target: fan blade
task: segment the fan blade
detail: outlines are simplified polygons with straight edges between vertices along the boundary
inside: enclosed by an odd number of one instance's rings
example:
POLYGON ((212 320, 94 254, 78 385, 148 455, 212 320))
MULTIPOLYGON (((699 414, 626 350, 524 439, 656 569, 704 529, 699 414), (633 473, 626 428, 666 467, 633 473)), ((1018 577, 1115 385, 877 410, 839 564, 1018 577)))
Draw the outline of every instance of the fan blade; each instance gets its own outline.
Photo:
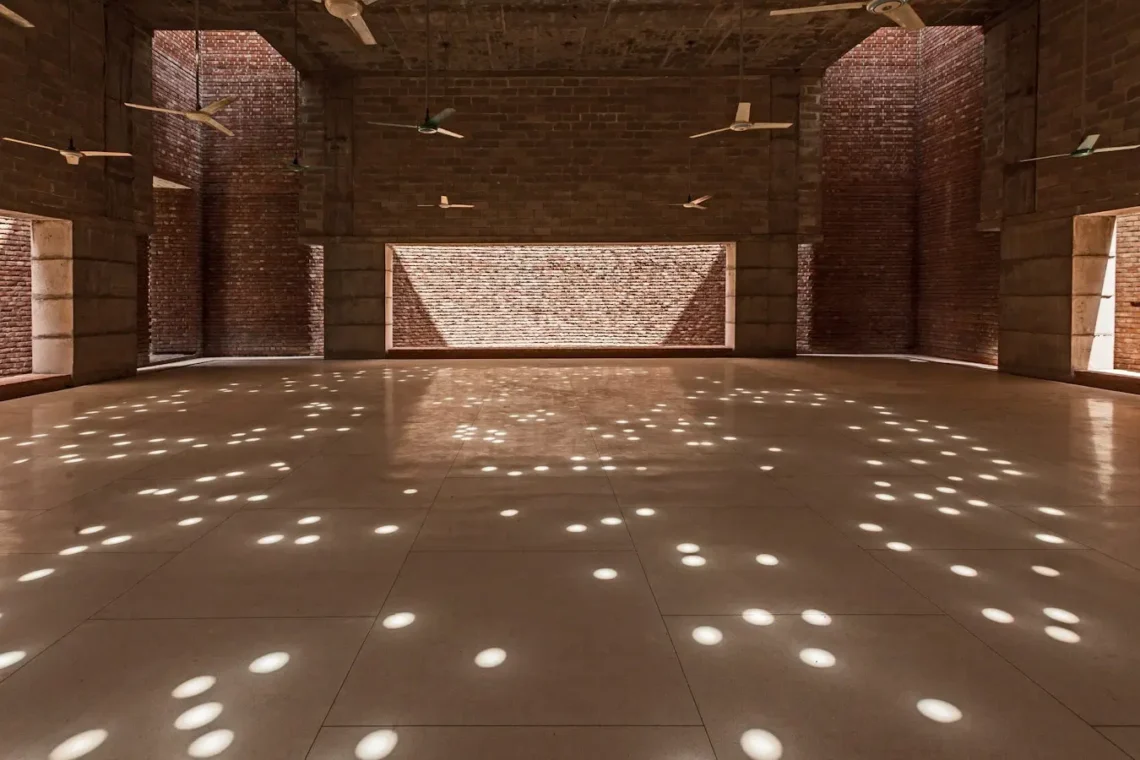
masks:
POLYGON ((165 108, 125 102, 124 105, 135 109, 144 110, 174 115, 185 116, 186 112, 165 108))
POLYGON ((449 201, 447 196, 446 195, 442 195, 440 199, 440 204, 438 205, 445 206, 449 205, 449 201))
POLYGON ((699 197, 699 198, 693 201, 694 204, 700 204, 708 200, 713 196, 709 195, 699 197))
POLYGON ((446 108, 428 119, 430 125, 437 126, 447 119, 454 115, 456 111, 454 108, 446 108))
POLYGON ((26 28, 34 28, 34 24, 27 19, 5 5, 0 3, 0 16, 7 19, 18 26, 26 28))
POLYGON ((1090 134, 1081 142, 1077 149, 1078 151, 1091 150, 1096 146, 1100 138, 1100 134, 1090 134))
POLYGON ((423 207, 432 208, 436 207, 436 204, 417 204, 417 207, 423 207))
POLYGON ((734 121, 736 123, 747 123, 750 119, 750 103, 746 102, 740 102, 738 105, 734 121))
POLYGON ((690 136, 690 139, 693 139, 723 132, 730 131, 732 127, 727 127, 696 134, 690 136))
POLYGON ((750 123, 748 128, 751 130, 774 130, 791 128, 794 124, 790 123, 778 123, 760 122, 750 123))
POLYGON ((920 30, 925 28, 925 24, 914 9, 909 3, 904 3, 891 10, 884 10, 882 15, 885 15, 898 26, 904 29, 911 30, 920 30))
POLYGON ((93 151, 79 151, 85 157, 131 157, 132 154, 123 152, 93 151))
POLYGON ((1045 156, 1029 158, 1020 160, 1019 163, 1025 163, 1064 158, 1072 158, 1071 154, 1065 153, 1067 154, 1057 154, 1045 156))
POLYGON ((237 100, 237 96, 228 96, 219 99, 208 105, 200 109, 200 113, 210 115, 214 115, 237 100))
POLYGON ((450 204, 448 208, 474 208, 474 205, 466 204, 450 204))
POLYGON ((843 3, 812 7, 804 7, 770 11, 770 15, 775 16, 806 14, 820 12, 825 12, 855 10, 862 10, 866 8, 866 2, 849 2, 843 3))
POLYGON ((357 15, 345 19, 345 22, 365 45, 373 46, 377 44, 373 35, 366 23, 361 16, 357 15))
POLYGON ((4 137, 2 140, 10 142, 38 148, 48 150, 55 152, 61 152, 58 148, 43 145, 8 137, 4 137))
POLYGON ((234 133, 230 129, 213 118, 209 116, 205 116, 201 123, 202 123, 228 136, 233 137, 234 133))
POLYGON ((368 121, 368 124, 379 126, 400 128, 415 129, 419 129, 418 125, 401 124, 384 122, 368 121))
POLYGON ((436 127, 436 132, 443 135, 448 136, 453 138, 464 139, 464 136, 460 134, 446 129, 441 127, 436 127))
POLYGON ((1097 154, 1107 152, 1131 151, 1132 150, 1140 149, 1140 145, 1130 145, 1126 146, 1120 146, 1096 149, 1093 152, 1097 154))
POLYGON ((707 208, 701 205, 697 205, 695 204, 690 208, 694 208, 700 210, 705 211, 709 210, 707 208))

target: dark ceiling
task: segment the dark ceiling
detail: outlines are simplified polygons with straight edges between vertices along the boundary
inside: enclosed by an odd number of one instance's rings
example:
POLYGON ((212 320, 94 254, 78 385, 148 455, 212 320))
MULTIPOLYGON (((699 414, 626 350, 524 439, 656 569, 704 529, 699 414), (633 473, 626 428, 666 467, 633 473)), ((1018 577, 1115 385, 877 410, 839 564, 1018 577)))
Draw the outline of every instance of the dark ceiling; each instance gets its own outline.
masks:
MULTIPOLYGON (((738 51, 738 5, 732 0, 432 0, 433 68, 459 72, 518 71, 720 72, 736 70, 738 51)), ((313 0, 299 0, 299 61, 293 55, 293 0, 201 0, 201 26, 210 29, 255 29, 303 69, 332 68, 402 72, 422 71, 425 57, 424 2, 378 0, 366 8, 363 15, 379 44, 370 48, 360 43, 346 25, 313 0)), ((745 63, 747 70, 790 69, 820 71, 887 21, 860 10, 785 17, 768 16, 772 9, 824 4, 821 0, 745 0, 745 63)), ((914 0, 914 7, 930 25, 980 25, 995 17, 1016 0, 914 0)), ((144 24, 161 29, 187 29, 193 27, 193 0, 113 0, 130 8, 144 24)))

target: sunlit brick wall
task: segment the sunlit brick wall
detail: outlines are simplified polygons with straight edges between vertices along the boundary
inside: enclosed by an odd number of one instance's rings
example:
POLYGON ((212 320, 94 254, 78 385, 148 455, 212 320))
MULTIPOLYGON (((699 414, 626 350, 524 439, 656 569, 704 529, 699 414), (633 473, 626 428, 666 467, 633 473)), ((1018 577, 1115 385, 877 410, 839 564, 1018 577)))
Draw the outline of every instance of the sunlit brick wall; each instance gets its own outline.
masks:
POLYGON ((30 373, 32 364, 31 355, 31 224, 28 220, 0 217, 0 376, 30 373))
POLYGON ((392 347, 584 347, 721 346, 725 345, 726 245, 554 246, 397 246, 392 257, 392 347))
POLYGON ((1140 215, 1117 218, 1115 346, 1115 368, 1140 372, 1140 215))

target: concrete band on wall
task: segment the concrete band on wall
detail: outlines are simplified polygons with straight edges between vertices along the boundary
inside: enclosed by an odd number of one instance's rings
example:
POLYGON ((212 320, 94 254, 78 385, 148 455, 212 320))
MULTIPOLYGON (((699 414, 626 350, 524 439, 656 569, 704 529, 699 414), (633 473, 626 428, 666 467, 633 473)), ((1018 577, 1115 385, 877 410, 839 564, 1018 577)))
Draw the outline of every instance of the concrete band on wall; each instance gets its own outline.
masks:
POLYGON ((390 348, 709 347, 730 346, 731 248, 725 244, 676 244, 664 245, 391 245, 388 257, 391 335, 390 348))

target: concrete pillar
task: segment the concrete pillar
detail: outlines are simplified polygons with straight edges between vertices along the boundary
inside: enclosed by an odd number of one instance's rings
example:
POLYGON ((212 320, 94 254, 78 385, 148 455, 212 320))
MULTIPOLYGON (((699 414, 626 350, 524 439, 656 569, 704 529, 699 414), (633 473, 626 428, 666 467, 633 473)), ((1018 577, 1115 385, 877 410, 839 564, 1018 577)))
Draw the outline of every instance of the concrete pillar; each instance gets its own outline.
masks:
POLYGON ((1072 333, 1071 342, 1073 370, 1111 370, 1114 362, 1114 331, 1116 302, 1115 285, 1115 238, 1116 216, 1078 216, 1074 220, 1072 270, 1072 333))
POLYGON ((1001 247, 999 337, 999 369, 1006 372, 1049 379, 1066 380, 1072 377, 1072 344, 1073 248, 1074 228, 1072 217, 1025 222, 1008 217, 1003 225, 1001 247))
POLYGON ((32 224, 32 369, 34 373, 72 375, 74 346, 73 277, 73 232, 71 222, 57 220, 34 220, 32 224))
POLYGON ((132 225, 101 222, 74 222, 73 227, 73 281, 74 345, 72 375, 75 384, 96 382, 134 375, 137 370, 136 299, 138 285, 136 270, 138 243, 136 232, 132 225))
POLYGON ((385 298, 387 276, 385 246, 377 243, 336 241, 325 244, 324 249, 324 345, 325 357, 331 359, 356 359, 383 358, 386 353, 385 318, 386 303, 385 298))

